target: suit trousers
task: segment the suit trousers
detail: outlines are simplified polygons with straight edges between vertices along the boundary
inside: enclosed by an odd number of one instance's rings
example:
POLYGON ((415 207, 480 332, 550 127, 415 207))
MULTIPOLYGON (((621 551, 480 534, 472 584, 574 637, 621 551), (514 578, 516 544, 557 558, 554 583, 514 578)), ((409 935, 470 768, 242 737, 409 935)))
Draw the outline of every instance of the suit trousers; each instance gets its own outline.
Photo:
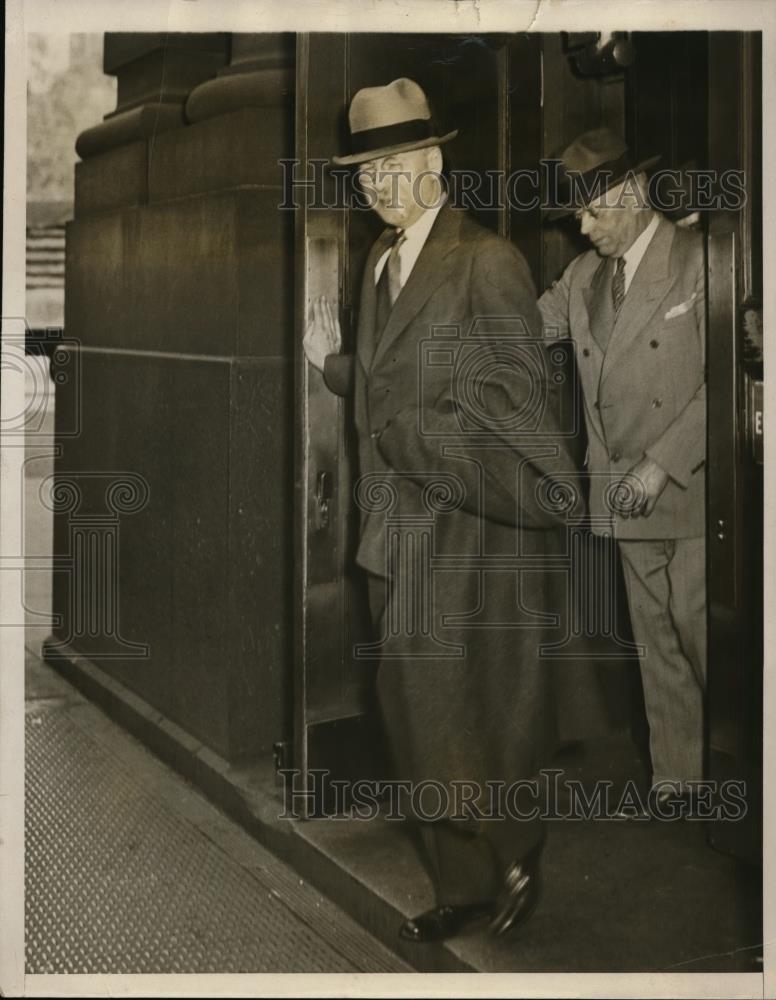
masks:
MULTIPOLYGON (((511 862, 525 856, 544 836, 544 825, 540 818, 514 817, 508 814, 503 817, 480 820, 446 818, 431 822, 413 817, 413 831, 435 889, 436 905, 460 905, 494 900, 499 891, 506 869, 511 862)), ((376 638, 380 636, 382 622, 391 600, 391 581, 369 573, 368 580, 370 613, 376 638)), ((511 805, 512 811, 528 817, 533 806, 543 804, 527 796, 523 799, 518 795, 511 805)), ((402 739, 402 734, 387 731, 388 742, 402 739)), ((531 776, 515 775, 515 780, 531 776)))
POLYGON ((705 537, 661 540, 619 540, 635 640, 643 649, 640 663, 646 710, 649 725, 653 785, 661 781, 685 782, 703 778, 704 695, 706 684, 706 627, 705 537))

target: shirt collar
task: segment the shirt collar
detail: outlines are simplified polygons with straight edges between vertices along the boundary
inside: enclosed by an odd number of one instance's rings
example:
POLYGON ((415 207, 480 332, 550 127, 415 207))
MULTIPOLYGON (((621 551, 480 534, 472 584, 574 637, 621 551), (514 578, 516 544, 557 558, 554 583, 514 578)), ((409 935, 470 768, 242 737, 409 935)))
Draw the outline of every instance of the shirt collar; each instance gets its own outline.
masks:
POLYGON ((622 255, 624 259, 626 268, 630 270, 635 270, 640 262, 657 228, 659 221, 659 215, 655 211, 651 220, 648 225, 631 245, 622 255))
POLYGON ((443 195, 440 201, 435 207, 425 210, 417 220, 410 226, 402 231, 408 243, 420 244, 424 243, 438 215, 446 200, 446 195, 443 195))

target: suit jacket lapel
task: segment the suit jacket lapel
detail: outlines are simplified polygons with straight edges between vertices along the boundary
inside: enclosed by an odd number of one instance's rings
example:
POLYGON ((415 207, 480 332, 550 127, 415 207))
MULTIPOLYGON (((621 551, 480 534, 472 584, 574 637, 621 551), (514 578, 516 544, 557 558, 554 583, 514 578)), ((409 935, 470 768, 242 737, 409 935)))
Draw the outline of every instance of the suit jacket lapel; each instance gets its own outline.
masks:
POLYGON ((674 235, 674 226, 662 217, 659 224, 634 276, 614 325, 601 376, 602 382, 612 369, 614 361, 630 348, 634 339, 646 326, 660 303, 668 293, 676 280, 676 276, 670 274, 669 261, 674 235))
POLYGON ((356 349, 360 361, 365 371, 369 371, 375 347, 375 330, 376 290, 374 278, 374 269, 380 257, 390 245, 393 238, 394 228, 386 228, 374 243, 368 256, 362 281, 361 294, 359 305, 357 339, 356 349))
POLYGON ((415 317, 431 295, 446 277, 446 271, 442 262, 459 244, 460 219, 447 203, 440 211, 409 277, 394 304, 385 328, 379 338, 372 357, 372 366, 383 356, 388 348, 415 317))

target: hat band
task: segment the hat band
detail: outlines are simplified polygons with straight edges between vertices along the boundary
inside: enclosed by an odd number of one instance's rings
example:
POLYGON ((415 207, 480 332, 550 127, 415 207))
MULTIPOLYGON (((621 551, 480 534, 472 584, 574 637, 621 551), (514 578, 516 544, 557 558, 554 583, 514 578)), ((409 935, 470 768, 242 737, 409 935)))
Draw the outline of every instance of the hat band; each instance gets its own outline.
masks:
POLYGON ((433 131, 431 119, 414 119, 381 127, 354 132, 351 139, 352 152, 357 154, 402 144, 431 138, 433 131))
POLYGON ((598 195, 603 193, 624 178, 634 165, 627 150, 616 159, 606 161, 597 166, 586 171, 570 171, 564 168, 564 175, 560 184, 571 194, 571 188, 575 196, 584 193, 586 203, 598 195), (595 181, 599 176, 603 176, 603 187, 599 192, 595 185, 595 181))

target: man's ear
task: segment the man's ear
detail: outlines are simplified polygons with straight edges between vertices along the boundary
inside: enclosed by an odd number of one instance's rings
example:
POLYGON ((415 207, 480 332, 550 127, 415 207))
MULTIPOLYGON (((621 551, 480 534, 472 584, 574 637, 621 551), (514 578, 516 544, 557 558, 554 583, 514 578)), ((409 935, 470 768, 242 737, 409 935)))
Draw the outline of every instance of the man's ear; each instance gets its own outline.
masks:
POLYGON ((442 152, 439 146, 431 146, 426 151, 426 161, 428 169, 437 173, 441 173, 443 165, 443 159, 442 152))

